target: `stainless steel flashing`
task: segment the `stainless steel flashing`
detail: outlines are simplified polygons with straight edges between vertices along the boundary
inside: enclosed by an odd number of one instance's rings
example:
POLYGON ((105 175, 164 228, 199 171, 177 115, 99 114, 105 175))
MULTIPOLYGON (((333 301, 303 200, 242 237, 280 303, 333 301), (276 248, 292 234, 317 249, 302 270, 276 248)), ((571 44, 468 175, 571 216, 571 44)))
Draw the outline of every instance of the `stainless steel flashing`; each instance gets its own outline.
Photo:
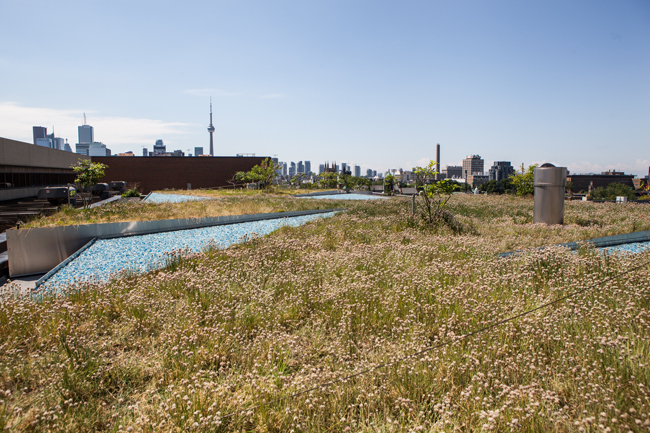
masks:
POLYGON ((79 256, 81 253, 94 244, 97 239, 98 238, 94 238, 85 245, 63 261, 36 281, 35 290, 36 290, 45 282, 62 268, 70 262, 79 256))
POLYGON ((199 218, 126 222, 23 229, 7 230, 7 246, 9 261, 9 273, 11 277, 46 273, 68 258, 94 238, 111 238, 189 229, 212 226, 307 215, 337 211, 344 209, 317 209, 319 210, 298 211, 199 218))

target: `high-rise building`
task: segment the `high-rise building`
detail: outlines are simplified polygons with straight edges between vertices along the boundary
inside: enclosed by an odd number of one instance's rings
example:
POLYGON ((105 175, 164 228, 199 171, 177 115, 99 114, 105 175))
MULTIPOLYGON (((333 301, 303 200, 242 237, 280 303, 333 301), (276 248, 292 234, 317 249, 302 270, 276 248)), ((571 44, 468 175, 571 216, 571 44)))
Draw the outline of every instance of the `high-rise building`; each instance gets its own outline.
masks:
POLYGON ((305 174, 309 175, 310 173, 311 175, 311 162, 309 161, 304 161, 304 164, 305 174))
POLYGON ((48 138, 37 138, 35 144, 39 146, 50 148, 52 148, 52 140, 48 138))
POLYGON ((354 176, 359 177, 361 176, 361 170, 360 166, 356 165, 354 165, 354 176))
POLYGON ((212 107, 211 98, 210 100, 210 123, 207 129, 208 129, 210 136, 210 156, 214 156, 213 141, 213 134, 215 130, 215 128, 212 123, 212 107))
POLYGON ((39 139, 45 139, 47 134, 47 129, 46 127, 38 126, 34 126, 33 129, 33 142, 36 146, 38 144, 37 141, 39 139))
POLYGON ((295 162, 291 162, 289 168, 289 170, 288 175, 291 177, 295 175, 296 175, 296 166, 295 162))
POLYGON ((446 167, 442 169, 442 177, 446 179, 459 178, 463 178, 464 173, 463 171, 463 167, 461 166, 446 166, 446 167))
POLYGON ((143 149, 143 156, 146 157, 148 156, 148 150, 145 146, 143 149))
POLYGON ((283 162, 282 165, 282 176, 287 176, 288 172, 288 166, 286 162, 283 162))
POLYGON ((299 161, 297 165, 297 173, 305 174, 305 168, 303 162, 304 161, 299 161))
POLYGON ((111 156, 111 150, 105 147, 107 146, 100 142, 92 142, 87 145, 87 151, 86 156, 111 156))
POLYGON ((201 155, 203 155, 203 147, 195 147, 194 152, 194 156, 197 157, 201 155))
POLYGON ((512 166, 510 161, 495 161, 493 165, 489 170, 489 180, 501 181, 507 178, 514 173, 514 167, 512 166))
POLYGON ((325 164, 319 164, 319 173, 318 173, 319 175, 324 173, 325 169, 325 164))
POLYGON ((166 147, 164 144, 162 139, 158 139, 155 143, 153 149, 154 149, 153 153, 154 155, 158 155, 165 154, 166 152, 166 147))
POLYGON ((347 172, 347 164, 345 163, 341 163, 341 173, 344 174, 347 172))
POLYGON ((478 155, 470 155, 465 158, 462 163, 463 178, 467 179, 468 176, 473 175, 482 175, 484 170, 484 160, 478 155))
POLYGON ((78 127, 78 143, 83 144, 94 143, 94 130, 92 126, 85 124, 78 127))
POLYGON ((369 177, 373 177, 373 173, 372 169, 367 169, 366 172, 366 177, 371 178, 369 177))

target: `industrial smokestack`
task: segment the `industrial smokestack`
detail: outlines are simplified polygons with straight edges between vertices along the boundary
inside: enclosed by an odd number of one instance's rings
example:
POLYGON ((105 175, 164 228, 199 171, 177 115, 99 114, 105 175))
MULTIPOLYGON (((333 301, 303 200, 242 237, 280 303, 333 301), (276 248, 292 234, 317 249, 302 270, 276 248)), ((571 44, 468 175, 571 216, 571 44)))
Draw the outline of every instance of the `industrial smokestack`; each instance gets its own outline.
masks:
POLYGON ((436 180, 439 180, 440 178, 440 144, 437 144, 436 157, 436 172, 439 174, 436 174, 436 180))

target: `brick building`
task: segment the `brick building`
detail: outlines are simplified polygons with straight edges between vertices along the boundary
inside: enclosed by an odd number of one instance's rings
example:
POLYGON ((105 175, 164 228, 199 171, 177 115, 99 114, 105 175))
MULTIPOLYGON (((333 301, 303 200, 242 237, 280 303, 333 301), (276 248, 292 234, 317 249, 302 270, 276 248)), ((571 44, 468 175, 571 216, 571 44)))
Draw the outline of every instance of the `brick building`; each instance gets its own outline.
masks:
POLYGON ((606 187, 612 183, 621 183, 634 188, 634 184, 633 181, 634 175, 626 175, 621 172, 608 171, 600 174, 580 174, 582 175, 570 174, 567 177, 567 181, 572 182, 572 191, 577 192, 588 191, 591 184, 593 183, 593 188, 606 187))
POLYGON ((115 181, 125 181, 129 184, 137 183, 139 191, 146 194, 154 190, 173 189, 187 189, 187 184, 191 184, 191 189, 230 186, 228 182, 237 171, 250 171, 252 167, 261 163, 267 157, 215 157, 195 158, 170 156, 163 158, 153 158, 135 157, 131 158, 119 157, 92 157, 93 162, 98 162, 108 165, 102 182, 115 181))

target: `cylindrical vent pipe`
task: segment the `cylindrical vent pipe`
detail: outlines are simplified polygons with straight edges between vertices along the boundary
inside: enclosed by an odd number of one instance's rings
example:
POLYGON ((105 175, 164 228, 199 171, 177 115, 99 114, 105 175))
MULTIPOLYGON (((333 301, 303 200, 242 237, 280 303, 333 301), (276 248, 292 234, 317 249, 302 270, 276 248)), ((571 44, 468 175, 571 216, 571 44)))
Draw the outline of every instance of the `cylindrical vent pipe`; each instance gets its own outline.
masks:
POLYGON ((548 163, 534 169, 534 223, 557 224, 563 224, 564 220, 564 203, 567 171, 567 167, 557 167, 548 163))

